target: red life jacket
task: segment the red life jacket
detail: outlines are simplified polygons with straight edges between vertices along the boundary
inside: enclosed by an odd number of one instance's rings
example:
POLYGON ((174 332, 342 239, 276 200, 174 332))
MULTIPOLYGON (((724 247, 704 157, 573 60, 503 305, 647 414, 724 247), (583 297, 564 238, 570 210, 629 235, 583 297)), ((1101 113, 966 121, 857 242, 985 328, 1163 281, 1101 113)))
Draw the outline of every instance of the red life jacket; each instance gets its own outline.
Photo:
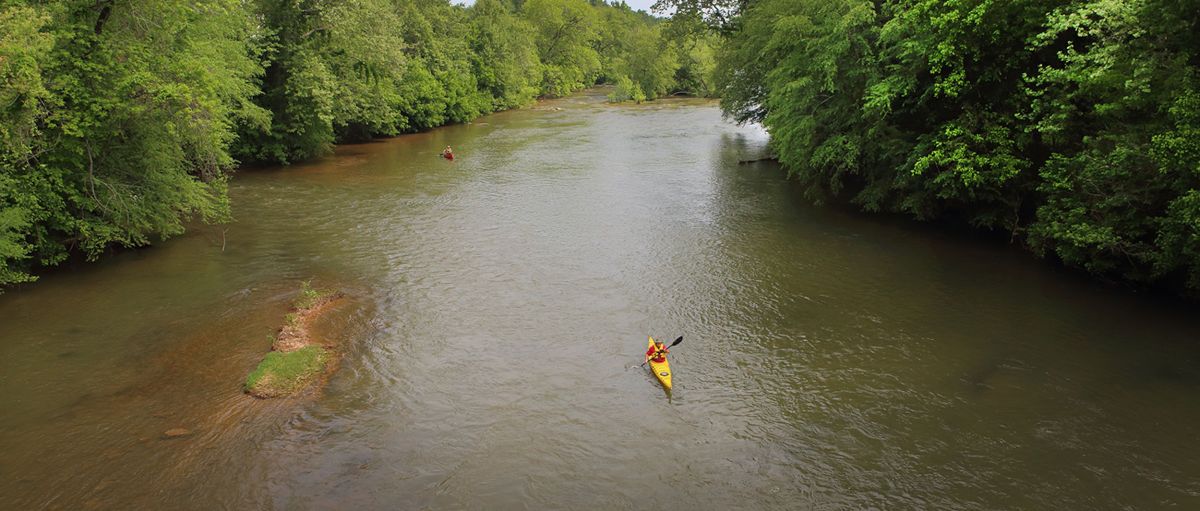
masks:
MULTIPOLYGON (((665 361, 665 355, 670 352, 665 346, 657 357, 652 359, 655 363, 660 363, 665 361)), ((650 347, 645 355, 648 357, 654 357, 657 351, 657 347, 650 347)))

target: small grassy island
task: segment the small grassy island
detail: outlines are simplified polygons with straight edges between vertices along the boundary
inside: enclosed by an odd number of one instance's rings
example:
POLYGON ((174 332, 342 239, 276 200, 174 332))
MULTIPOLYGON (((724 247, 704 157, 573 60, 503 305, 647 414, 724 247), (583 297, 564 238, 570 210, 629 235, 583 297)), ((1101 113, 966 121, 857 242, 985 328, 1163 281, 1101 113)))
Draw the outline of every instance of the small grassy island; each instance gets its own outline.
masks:
POLYGON ((320 343, 311 336, 310 325, 318 318, 335 302, 343 297, 342 293, 314 289, 309 282, 303 282, 300 294, 293 303, 291 311, 285 317, 285 324, 273 338, 272 349, 247 377, 245 383, 245 392, 259 398, 269 398, 293 395, 307 388, 331 372, 338 357, 335 345, 320 343))

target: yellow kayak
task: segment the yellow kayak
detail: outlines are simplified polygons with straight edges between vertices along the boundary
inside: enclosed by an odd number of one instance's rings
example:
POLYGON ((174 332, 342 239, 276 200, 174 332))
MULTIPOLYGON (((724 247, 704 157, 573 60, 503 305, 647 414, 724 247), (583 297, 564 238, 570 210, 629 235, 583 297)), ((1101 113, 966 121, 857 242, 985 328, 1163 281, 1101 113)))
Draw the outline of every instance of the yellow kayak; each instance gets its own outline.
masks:
MULTIPOLYGON (((651 371, 661 383, 668 391, 672 389, 671 374, 669 364, 669 359, 668 361, 665 354, 664 359, 662 363, 649 360, 648 364, 651 371)), ((651 336, 649 339, 648 349, 653 348, 655 344, 654 340, 651 336)))

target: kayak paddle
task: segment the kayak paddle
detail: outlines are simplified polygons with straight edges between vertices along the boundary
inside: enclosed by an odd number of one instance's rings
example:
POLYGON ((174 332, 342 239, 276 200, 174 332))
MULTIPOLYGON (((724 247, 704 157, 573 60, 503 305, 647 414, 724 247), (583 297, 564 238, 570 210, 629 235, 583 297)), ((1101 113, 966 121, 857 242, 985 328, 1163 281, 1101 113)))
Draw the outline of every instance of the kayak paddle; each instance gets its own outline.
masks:
MULTIPOLYGON (((672 344, 663 349, 668 349, 677 345, 681 343, 683 339, 683 336, 679 336, 672 344)), ((643 367, 650 359, 650 357, 647 357, 646 360, 638 367, 643 367)))

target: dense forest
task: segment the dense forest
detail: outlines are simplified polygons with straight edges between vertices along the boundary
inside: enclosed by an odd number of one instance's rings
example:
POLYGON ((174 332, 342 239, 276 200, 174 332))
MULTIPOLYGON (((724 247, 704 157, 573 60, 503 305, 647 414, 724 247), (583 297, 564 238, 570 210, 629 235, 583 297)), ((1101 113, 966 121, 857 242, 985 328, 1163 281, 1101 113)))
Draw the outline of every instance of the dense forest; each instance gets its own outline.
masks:
POLYGON ((675 9, 675 22, 721 35, 715 86, 727 114, 739 121, 762 122, 770 131, 776 156, 815 201, 846 201, 864 209, 967 224, 999 233, 1037 253, 1110 280, 1177 288, 1193 295, 1200 293, 1200 0, 661 0, 658 7, 675 9))
POLYGON ((1200 0, 661 0, 656 8, 672 14, 668 22, 603 0, 479 0, 466 7, 439 0, 150 0, 134 3, 100 0, 40 2, 0 0, 0 285, 31 280, 34 268, 55 265, 75 253, 94 259, 113 247, 132 247, 180 233, 190 219, 220 222, 231 218, 225 187, 230 171, 237 165, 291 163, 328 153, 333 144, 422 130, 610 82, 613 101, 641 101, 679 92, 719 96, 730 118, 766 125, 778 158, 814 202, 843 201, 873 211, 965 224, 1001 234, 1040 255, 1112 280, 1200 291, 1200 0))
POLYGON ((328 153, 333 144, 421 130, 531 103, 535 98, 561 96, 597 83, 614 83, 613 100, 643 100, 679 92, 709 94, 714 51, 711 37, 665 30, 666 23, 625 5, 581 0, 479 0, 467 8, 441 0, 68 0, 47 2, 0 0, 0 285, 32 280, 35 269, 58 264, 75 253, 93 259, 114 247, 133 247, 181 233, 189 220, 226 221, 231 217, 226 188, 229 171, 238 165, 295 162, 328 153))

